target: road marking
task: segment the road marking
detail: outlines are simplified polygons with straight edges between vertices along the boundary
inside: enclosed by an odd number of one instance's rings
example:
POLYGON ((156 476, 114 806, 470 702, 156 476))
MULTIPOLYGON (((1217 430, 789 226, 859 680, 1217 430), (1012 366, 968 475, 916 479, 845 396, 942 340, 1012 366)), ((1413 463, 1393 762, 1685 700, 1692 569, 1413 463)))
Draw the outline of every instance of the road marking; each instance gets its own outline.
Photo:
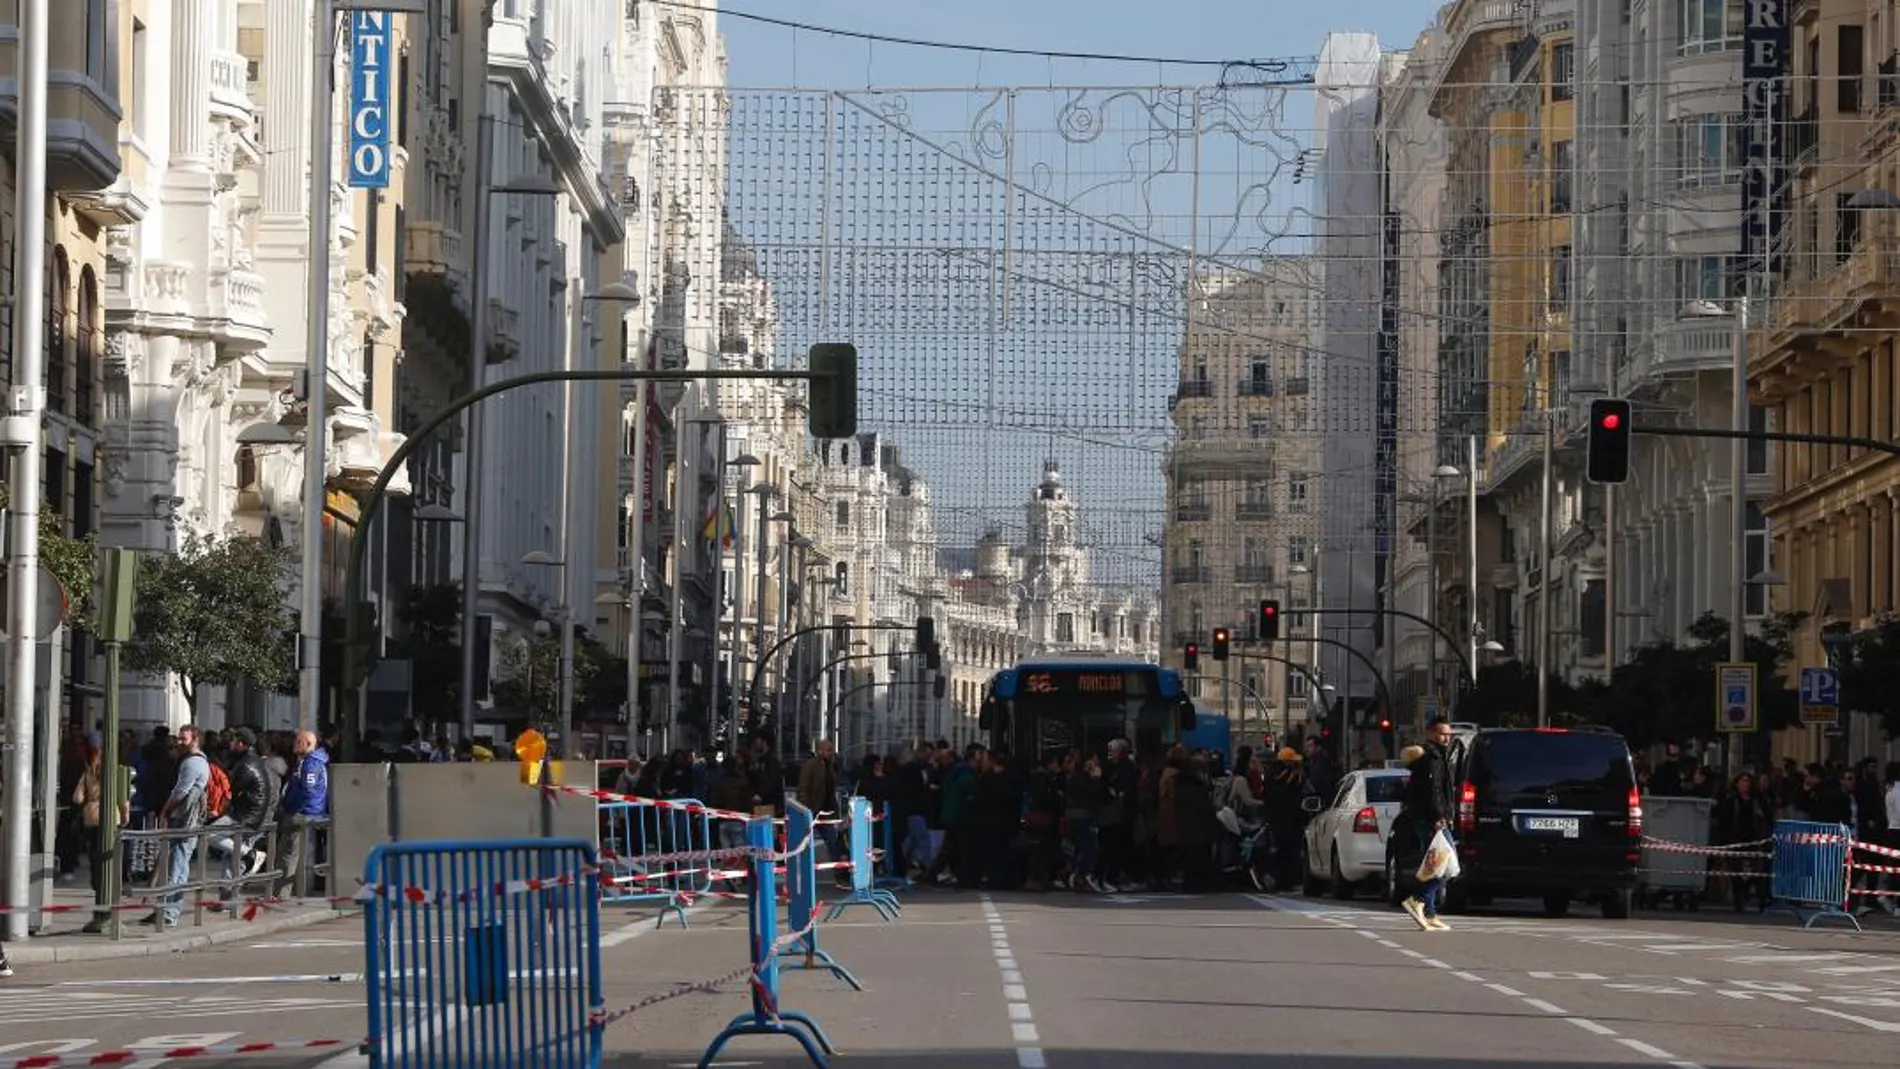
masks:
POLYGON ((1475 983, 1484 983, 1483 978, 1473 973, 1466 971, 1455 971, 1451 974, 1462 980, 1475 983))
MULTIPOLYGON (((659 930, 659 924, 655 919, 650 918, 632 922, 602 935, 599 942, 603 949, 617 947, 638 938, 648 932, 659 930)), ((702 903, 685 907, 684 916, 689 918, 709 907, 702 903)), ((661 920, 666 915, 662 913, 661 920)))
POLYGON ((1887 1033, 1900 1033, 1900 1024, 1875 1020, 1823 1007, 1807 1006, 1808 1011, 1819 1013, 1853 1022, 1874 1030, 1887 1033))
POLYGON ((1526 997, 1521 1000, 1527 1005, 1542 1012, 1555 1016, 1566 1017, 1572 1016, 1565 1010, 1547 1001, 1534 998, 1526 997))
POLYGON ((1577 1017, 1567 1017, 1570 1023, 1594 1034, 1605 1036, 1614 1036, 1618 1033, 1613 1029, 1591 1020, 1577 1017))
POLYGON ((980 896, 981 908, 992 932, 992 948, 1003 983, 1003 992, 1019 1069, 1046 1069, 1046 1056, 1039 1045, 1040 1037, 1035 1025, 1022 973, 1018 967, 1009 944, 1007 926, 994 902, 987 893, 980 896))
POLYGON ((1420 957, 1420 962, 1429 967, 1444 970, 1450 970, 1452 967, 1447 963, 1437 959, 1426 957, 1420 957))
POLYGON ((1524 993, 1501 983, 1489 983, 1484 986, 1497 993, 1509 997, 1518 998, 1522 998, 1526 997, 1524 993))
POLYGON ((186 985, 220 985, 274 983, 356 983, 362 980, 362 973, 340 973, 336 974, 296 974, 284 975, 122 979, 104 978, 55 982, 52 986, 60 988, 85 987, 170 987, 186 985))

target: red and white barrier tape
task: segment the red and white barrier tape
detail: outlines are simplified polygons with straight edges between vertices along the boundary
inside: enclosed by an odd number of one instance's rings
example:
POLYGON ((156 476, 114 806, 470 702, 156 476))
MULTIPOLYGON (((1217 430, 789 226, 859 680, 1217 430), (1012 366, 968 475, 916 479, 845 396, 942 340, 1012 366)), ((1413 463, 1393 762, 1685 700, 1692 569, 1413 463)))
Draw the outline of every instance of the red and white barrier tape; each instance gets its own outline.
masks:
POLYGON ((282 1054, 329 1051, 360 1045, 360 1040, 319 1039, 303 1041, 270 1041, 204 1046, 186 1046, 167 1049, 153 1048, 123 1049, 84 1054, 41 1054, 0 1062, 0 1069, 49 1069, 53 1067, 126 1065, 148 1061, 271 1053, 282 1054))
POLYGON ((750 821, 755 818, 750 814, 714 808, 701 803, 651 798, 591 788, 557 784, 541 784, 538 789, 543 793, 551 796, 564 794, 590 798, 597 801, 614 803, 619 802, 648 806, 696 815, 703 815, 724 820, 750 821))
POLYGON ((1854 840, 1851 845, 1854 849, 1885 857, 1900 858, 1900 849, 1883 845, 1858 840, 1854 840))
POLYGON ((1771 840, 1759 840, 1755 842, 1715 846, 1694 844, 1654 838, 1646 836, 1640 841, 1643 848, 1663 852, 1715 857, 1770 857, 1772 852, 1765 850, 1756 850, 1751 848, 1767 844, 1771 840))
POLYGON ((589 1017, 590 1024, 599 1028, 604 1028, 641 1011, 662 1003, 694 993, 710 993, 751 976, 754 972, 753 967, 749 965, 724 976, 711 980, 686 984, 648 996, 613 1011, 597 1010, 589 1017))

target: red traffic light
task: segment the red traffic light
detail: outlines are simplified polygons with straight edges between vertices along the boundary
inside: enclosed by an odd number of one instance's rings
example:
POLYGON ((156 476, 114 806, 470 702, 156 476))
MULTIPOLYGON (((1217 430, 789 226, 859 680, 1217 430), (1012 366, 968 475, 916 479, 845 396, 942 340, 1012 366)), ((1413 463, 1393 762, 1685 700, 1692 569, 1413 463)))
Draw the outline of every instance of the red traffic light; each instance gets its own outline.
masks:
POLYGON ((1392 729, 1392 721, 1388 718, 1382 718, 1379 723, 1379 728, 1383 731, 1392 729))
POLYGON ((1277 615, 1277 606, 1269 603, 1263 606, 1262 611, 1263 615, 1271 617, 1277 615))
POLYGON ((1189 657, 1194 657, 1198 655, 1199 651, 1198 644, 1190 643, 1185 646, 1185 654, 1189 657))
POLYGON ((1600 421, 1600 426, 1607 431, 1615 431, 1621 426, 1621 419, 1620 414, 1613 412, 1603 414, 1600 421))

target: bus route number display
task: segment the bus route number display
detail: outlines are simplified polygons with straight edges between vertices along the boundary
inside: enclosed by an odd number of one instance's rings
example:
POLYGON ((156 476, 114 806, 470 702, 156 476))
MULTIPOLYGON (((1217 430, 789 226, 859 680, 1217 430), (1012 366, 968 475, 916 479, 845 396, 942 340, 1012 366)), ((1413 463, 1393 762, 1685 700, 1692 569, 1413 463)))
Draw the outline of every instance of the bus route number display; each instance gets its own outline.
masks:
POLYGON ((1024 694, 1052 695, 1066 693, 1097 695, 1123 695, 1127 690, 1127 674, 1120 672, 1062 672, 1037 671, 1026 674, 1021 688, 1024 694))

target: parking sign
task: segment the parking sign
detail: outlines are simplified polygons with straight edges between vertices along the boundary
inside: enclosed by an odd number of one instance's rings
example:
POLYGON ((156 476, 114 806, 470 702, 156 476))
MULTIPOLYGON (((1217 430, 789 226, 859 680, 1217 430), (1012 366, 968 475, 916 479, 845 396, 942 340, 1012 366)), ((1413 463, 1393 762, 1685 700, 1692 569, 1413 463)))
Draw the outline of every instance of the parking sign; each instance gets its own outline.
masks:
POLYGON ((1751 732, 1757 729, 1756 691, 1756 666, 1751 663, 1720 663, 1716 668, 1717 729, 1726 732, 1751 732))
POLYGON ((1800 674, 1800 696, 1801 716, 1803 724, 1835 724, 1839 717, 1839 682, 1837 673, 1829 667, 1804 667, 1800 674))

